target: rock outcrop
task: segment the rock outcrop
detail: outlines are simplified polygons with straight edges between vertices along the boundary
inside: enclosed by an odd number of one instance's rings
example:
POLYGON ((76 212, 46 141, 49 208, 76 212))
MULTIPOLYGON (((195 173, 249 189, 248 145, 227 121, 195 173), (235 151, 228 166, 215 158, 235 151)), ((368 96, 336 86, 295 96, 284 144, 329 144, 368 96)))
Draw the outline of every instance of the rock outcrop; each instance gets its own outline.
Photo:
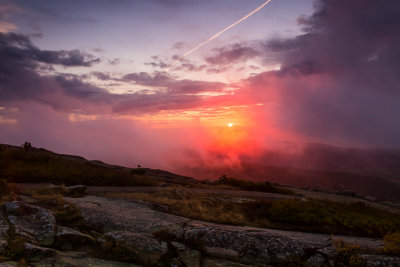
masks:
POLYGON ((165 213, 160 212, 150 209, 148 203, 142 201, 104 198, 95 196, 88 196, 81 198, 64 198, 68 201, 74 204, 80 209, 83 216, 88 225, 100 232, 123 231, 138 233, 150 234, 153 232, 166 227, 180 226, 189 221, 189 219, 184 218, 165 213))
POLYGON ((53 214, 47 210, 38 206, 31 205, 21 201, 15 201, 11 202, 7 202, 5 205, 5 208, 8 215, 8 219, 14 227, 15 235, 20 236, 25 239, 27 239, 33 244, 44 246, 49 246, 53 244, 55 236, 56 230, 56 222, 55 218, 53 214))
MULTIPOLYGON (((80 198, 65 198, 79 208, 85 222, 83 230, 74 229, 58 225, 52 212, 41 207, 21 201, 6 202, 1 208, 0 217, 0 262, 2 256, 8 260, 24 258, 33 266, 128 266, 180 266, 197 267, 231 266, 235 267, 252 266, 300 266, 328 267, 357 265, 362 266, 400 266, 400 257, 378 255, 383 247, 383 241, 376 239, 306 233, 224 225, 195 221, 151 209, 148 203, 141 201, 130 201, 90 196, 80 198), (347 251, 343 249, 343 244, 349 244, 358 250, 347 251)), ((0 264, 0 266, 17 266, 17 262, 7 261, 0 264)))
MULTIPOLYGON (((197 249, 206 255, 229 260, 245 264, 264 264, 262 263, 277 264, 282 263, 290 259, 298 259, 307 262, 312 266, 319 266, 323 263, 327 263, 337 255, 336 245, 333 238, 327 235, 256 228, 221 225, 195 221, 187 223, 183 228, 171 228, 168 235, 170 239, 176 240, 193 249, 197 249)), ((363 252, 383 247, 382 241, 365 238, 355 238, 342 236, 334 238, 346 243, 357 244, 363 252)))
POLYGON ((167 254, 168 250, 166 242, 159 242, 154 239, 142 234, 129 232, 110 232, 104 235, 114 241, 114 249, 121 250, 125 252, 131 256, 130 260, 149 266, 156 265, 160 261, 163 256, 167 254))

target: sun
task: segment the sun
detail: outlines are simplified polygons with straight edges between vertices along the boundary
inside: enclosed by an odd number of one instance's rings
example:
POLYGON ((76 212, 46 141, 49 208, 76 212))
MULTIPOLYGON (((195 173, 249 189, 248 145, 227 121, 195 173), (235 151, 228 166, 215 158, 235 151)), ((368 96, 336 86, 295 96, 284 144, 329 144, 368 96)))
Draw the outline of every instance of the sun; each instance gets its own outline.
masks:
POLYGON ((227 126, 231 128, 232 127, 234 126, 234 123, 227 123, 227 126))

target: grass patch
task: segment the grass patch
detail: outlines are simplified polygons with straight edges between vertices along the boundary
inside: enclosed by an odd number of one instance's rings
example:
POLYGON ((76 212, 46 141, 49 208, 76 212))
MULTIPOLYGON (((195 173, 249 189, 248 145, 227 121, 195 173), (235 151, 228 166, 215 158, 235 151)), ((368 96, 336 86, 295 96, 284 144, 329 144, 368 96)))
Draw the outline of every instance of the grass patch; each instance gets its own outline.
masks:
POLYGON ((233 178, 229 178, 225 174, 218 179, 217 183, 219 184, 231 186, 244 190, 251 191, 255 191, 271 193, 290 195, 294 195, 294 192, 291 190, 279 187, 276 186, 271 183, 266 181, 264 182, 254 182, 252 181, 233 178))
POLYGON ((280 228, 294 230, 332 234, 342 234, 359 236, 382 237, 388 233, 400 230, 400 216, 386 211, 371 207, 362 202, 350 203, 345 203, 323 200, 317 200, 311 199, 307 201, 303 201, 296 199, 288 200, 267 200, 251 202, 245 204, 245 211, 247 216, 251 221, 255 221, 262 225, 265 220, 267 225, 272 224, 280 228))
POLYGON ((30 183, 49 183, 71 185, 83 184, 86 185, 111 186, 153 186, 159 184, 155 180, 147 176, 143 173, 137 174, 129 169, 119 168, 115 168, 108 166, 104 166, 95 162, 92 162, 80 157, 60 155, 46 150, 33 148, 26 152, 23 148, 11 147, 0 144, 0 159, 1 157, 0 167, 2 174, 9 182, 30 183))
POLYGON ((17 198, 15 186, 9 184, 6 179, 0 179, 0 206, 3 202, 8 201, 14 200, 17 198))
POLYGON ((249 200, 241 203, 228 198, 218 199, 205 195, 193 194, 183 188, 175 187, 154 193, 105 193, 104 196, 134 199, 138 199, 167 206, 166 212, 189 218, 225 224, 240 225, 320 233, 331 234, 339 234, 383 238, 387 233, 400 231, 400 216, 386 211, 371 207, 361 202, 351 203, 344 203, 331 201, 315 200, 302 201, 297 199, 281 200, 249 200))
POLYGON ((335 257, 335 261, 337 266, 350 266, 359 267, 363 266, 363 260, 358 254, 362 252, 362 248, 359 245, 346 242, 340 239, 333 240, 338 254, 335 257))

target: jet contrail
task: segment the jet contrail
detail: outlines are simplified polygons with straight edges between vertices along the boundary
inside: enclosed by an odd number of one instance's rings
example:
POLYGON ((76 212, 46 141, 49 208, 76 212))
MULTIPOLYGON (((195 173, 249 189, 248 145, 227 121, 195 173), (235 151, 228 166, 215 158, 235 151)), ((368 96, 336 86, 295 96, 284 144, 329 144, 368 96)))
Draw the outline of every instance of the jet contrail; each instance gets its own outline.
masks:
POLYGON ((262 4, 254 10, 248 14, 243 17, 224 29, 219 32, 205 41, 201 43, 192 49, 185 53, 185 54, 175 61, 168 66, 168 69, 178 63, 187 56, 206 44, 218 37, 226 31, 235 26, 241 22, 245 20, 254 14, 259 11, 264 7, 270 2, 273 0, 268 0, 262 4))

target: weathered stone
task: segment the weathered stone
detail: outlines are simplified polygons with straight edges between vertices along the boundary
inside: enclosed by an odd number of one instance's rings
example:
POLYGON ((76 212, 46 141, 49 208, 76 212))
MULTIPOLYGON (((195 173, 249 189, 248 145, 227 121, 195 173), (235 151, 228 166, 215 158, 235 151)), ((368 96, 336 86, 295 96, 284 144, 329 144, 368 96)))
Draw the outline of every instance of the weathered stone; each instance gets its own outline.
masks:
POLYGON ((166 227, 179 226, 188 221, 188 219, 160 212, 150 209, 146 202, 117 199, 111 199, 94 196, 88 196, 81 198, 64 198, 68 201, 72 203, 80 209, 81 213, 88 225, 100 232, 121 231, 126 231, 151 234, 153 232, 166 227))
POLYGON ((42 246, 49 246, 53 244, 55 235, 55 223, 56 223, 54 215, 49 211, 43 208, 36 206, 31 205, 20 201, 14 201, 5 203, 5 207, 8 214, 8 218, 10 222, 14 225, 15 229, 15 235, 19 236, 27 240, 27 241, 35 243, 42 246))
MULTIPOLYGON (((221 225, 195 221, 191 221, 181 228, 170 229, 169 233, 172 239, 198 250, 209 256, 226 259, 245 264, 268 264, 283 263, 291 259, 302 259, 312 252, 320 254, 308 259, 311 266, 320 266, 325 258, 334 257, 337 253, 333 240, 329 235, 295 232, 235 226, 221 225)), ((345 242, 357 244, 363 249, 367 250, 379 248, 382 244, 382 240, 377 240, 365 238, 339 236, 345 242)))
POLYGON ((201 265, 201 253, 198 251, 185 246, 186 245, 176 242, 171 242, 171 244, 174 248, 178 254, 183 263, 188 267, 200 267, 201 265))
POLYGON ((49 257, 53 257, 56 253, 56 251, 52 249, 40 247, 29 243, 25 243, 24 246, 25 253, 24 251, 24 257, 25 257, 31 260, 36 260, 45 258, 49 257))
POLYGON ((311 266, 320 267, 324 264, 325 260, 325 257, 319 254, 316 254, 314 255, 309 258, 308 257, 307 263, 311 266))
POLYGON ((66 190, 66 194, 67 196, 76 197, 82 197, 86 195, 87 195, 87 187, 84 185, 76 185, 74 186, 70 186, 65 188, 66 190))
POLYGON ((157 263, 161 258, 168 251, 166 243, 162 242, 161 243, 154 239, 138 233, 124 232, 118 231, 120 232, 110 232, 104 235, 107 238, 112 238, 115 242, 115 247, 123 249, 132 254, 134 261, 148 265, 153 265, 157 263))
POLYGON ((216 257, 228 259, 245 263, 255 263, 259 262, 264 263, 268 262, 283 261, 290 257, 302 257, 305 253, 306 249, 317 247, 324 247, 328 245, 328 236, 264 229, 230 226, 195 222, 186 224, 185 228, 177 229, 173 233, 177 239, 189 246, 201 249, 205 254, 216 257))
POLYGON ((4 253, 5 249, 7 246, 8 234, 9 226, 6 219, 3 215, 0 209, 0 255, 4 253))
POLYGON ((69 250, 81 248, 81 247, 94 244, 95 240, 89 235, 84 234, 80 232, 70 228, 59 226, 58 225, 57 229, 55 246, 60 249, 63 250, 69 250))
POLYGON ((362 261, 362 265, 366 267, 399 267, 400 265, 400 258, 398 257, 393 257, 381 255, 359 255, 362 261))

